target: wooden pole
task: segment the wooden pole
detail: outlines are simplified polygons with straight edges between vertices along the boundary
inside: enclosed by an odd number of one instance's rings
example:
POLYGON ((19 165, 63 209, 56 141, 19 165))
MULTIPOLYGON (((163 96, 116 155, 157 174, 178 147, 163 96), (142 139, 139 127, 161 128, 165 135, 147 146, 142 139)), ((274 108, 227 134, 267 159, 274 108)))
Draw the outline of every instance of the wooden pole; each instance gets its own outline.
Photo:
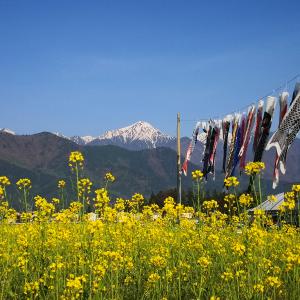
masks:
POLYGON ((177 113, 177 203, 181 204, 181 158, 181 153, 180 134, 180 113, 177 113))

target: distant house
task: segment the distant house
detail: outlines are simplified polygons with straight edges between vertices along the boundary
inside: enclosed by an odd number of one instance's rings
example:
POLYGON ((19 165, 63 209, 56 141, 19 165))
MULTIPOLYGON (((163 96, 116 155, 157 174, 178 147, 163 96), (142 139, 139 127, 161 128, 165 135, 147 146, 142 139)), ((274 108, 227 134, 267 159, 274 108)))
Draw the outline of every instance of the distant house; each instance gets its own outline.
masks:
POLYGON ((284 200, 284 193, 281 193, 274 196, 278 199, 275 201, 266 200, 259 205, 258 206, 248 210, 249 214, 252 215, 254 214, 254 210, 258 209, 263 210, 269 215, 271 215, 274 222, 280 222, 280 220, 285 220, 289 223, 293 223, 294 224, 299 225, 298 211, 299 203, 296 207, 292 214, 292 221, 291 220, 291 214, 289 213, 288 212, 288 216, 284 213, 280 216, 279 211, 280 213, 280 206, 283 204, 284 200))
POLYGON ((280 205, 284 202, 284 193, 281 193, 274 196, 277 198, 277 201, 273 201, 267 200, 261 203, 261 204, 254 208, 248 210, 249 214, 253 214, 254 210, 258 209, 263 210, 275 217, 276 216, 278 215, 280 205))

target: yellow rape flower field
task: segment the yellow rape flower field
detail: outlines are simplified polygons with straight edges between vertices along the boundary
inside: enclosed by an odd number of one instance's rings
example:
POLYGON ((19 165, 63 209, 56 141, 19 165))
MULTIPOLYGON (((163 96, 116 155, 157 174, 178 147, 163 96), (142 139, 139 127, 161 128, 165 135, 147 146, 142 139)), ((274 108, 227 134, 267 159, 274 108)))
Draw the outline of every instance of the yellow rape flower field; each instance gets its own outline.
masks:
MULTIPOLYGON (((203 188, 201 172, 197 172, 192 175, 199 192, 194 208, 175 203, 172 197, 165 198, 164 206, 160 208, 156 204, 146 205, 144 197, 140 194, 133 195, 131 199, 116 199, 112 204, 108 188, 116 179, 111 173, 105 174, 106 186, 91 192, 92 183, 89 179, 81 177, 81 171, 84 166, 84 158, 81 153, 71 153, 69 164, 77 183, 77 199, 66 208, 59 209, 63 196, 49 200, 41 196, 34 196, 34 211, 28 209, 31 184, 30 179, 18 181, 23 211, 18 213, 6 202, 7 186, 12 184, 6 176, 0 177, 0 229, 0 299, 266 299, 299 299, 300 291, 300 235, 298 226, 289 220, 295 218, 293 212, 299 200, 300 186, 294 184, 279 212, 280 216, 288 216, 279 223, 274 222, 264 211, 255 210, 252 216, 248 214, 248 209, 261 202, 260 193, 253 186, 253 194, 237 195, 236 188, 239 183, 235 178, 228 178, 225 183, 229 191, 222 204, 213 199, 202 201, 200 196, 203 188), (94 207, 92 212, 87 212, 87 205, 94 207)), ((246 171, 255 177, 264 167, 251 164, 246 171)), ((57 185, 61 196, 66 184, 62 179, 57 185)))

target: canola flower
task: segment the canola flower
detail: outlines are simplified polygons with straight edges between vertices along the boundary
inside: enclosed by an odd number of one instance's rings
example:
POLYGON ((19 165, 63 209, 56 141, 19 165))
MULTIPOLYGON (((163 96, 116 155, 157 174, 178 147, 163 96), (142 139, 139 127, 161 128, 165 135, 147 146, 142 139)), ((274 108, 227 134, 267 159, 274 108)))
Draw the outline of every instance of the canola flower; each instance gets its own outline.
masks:
POLYGON ((0 199, 5 199, 7 198, 6 187, 10 185, 11 185, 11 183, 8 177, 6 176, 0 176, 0 199))
POLYGON ((81 178, 83 179, 79 179, 78 184, 78 189, 80 198, 81 197, 85 196, 91 193, 92 182, 91 181, 89 178, 81 178))
MULTIPOLYGON (((262 209, 254 209, 253 221, 249 222, 248 214, 238 212, 238 206, 245 208, 254 206, 254 197, 249 194, 229 194, 223 197, 227 214, 219 210, 224 208, 215 200, 202 201, 201 210, 176 203, 174 198, 166 197, 162 208, 155 204, 145 204, 144 195, 136 193, 128 200, 120 198, 110 199, 107 188, 98 188, 92 191, 92 182, 87 178, 78 178, 78 189, 82 198, 92 196, 90 209, 97 214, 85 213, 81 201, 72 201, 66 209, 58 210, 60 199, 53 197, 50 201, 39 195, 34 197, 34 211, 26 211, 19 214, 6 201, 0 200, 0 264, 1 288, 0 295, 4 299, 179 299, 298 299, 300 292, 299 280, 300 268, 300 232, 296 226, 283 222, 277 227, 262 209), (16 226, 17 216, 22 222, 16 226)), ((299 185, 294 185, 291 191, 285 194, 283 214, 289 214, 295 211, 299 194, 299 185)), ((20 191, 29 191, 30 184, 23 180, 20 191)), ((234 186, 236 180, 230 179, 229 186, 234 186)), ((57 186, 62 189, 66 186, 57 186)))
POLYGON ((116 180, 115 176, 110 172, 109 172, 104 175, 105 185, 105 189, 107 189, 109 181, 111 183, 112 183, 116 180))
POLYGON ((6 176, 0 176, 0 186, 5 187, 11 185, 11 183, 8 177, 6 176))
POLYGON ((69 165, 72 169, 78 167, 83 167, 84 159, 84 157, 82 153, 78 151, 73 151, 75 152, 71 152, 69 156, 69 165))
POLYGON ((115 176, 111 175, 113 174, 109 172, 105 174, 104 179, 108 182, 114 182, 115 180, 115 176))
POLYGON ((235 187, 239 185, 239 181, 238 181, 237 177, 231 176, 233 177, 228 177, 224 179, 224 184, 227 188, 231 187, 235 187))
MULTIPOLYGON (((203 178, 204 174, 199 170, 196 170, 192 172, 192 179, 196 185, 197 192, 196 197, 197 195, 197 208, 199 212, 201 209, 201 187, 203 183, 203 178)), ((204 195, 202 192, 202 197, 203 199, 204 195)), ((194 193, 194 189, 193 187, 193 191, 194 193)), ((195 207, 195 204, 194 205, 195 207)))
POLYGON ((85 213, 87 204, 89 204, 89 195, 91 192, 92 183, 90 179, 88 178, 82 178, 77 181, 77 186, 78 198, 81 199, 82 207, 82 214, 84 214, 85 213))
MULTIPOLYGON (((292 212, 295 208, 296 207, 295 194, 292 190, 291 192, 289 192, 285 193, 284 197, 284 201, 283 202, 279 207, 279 209, 281 213, 292 212)), ((292 214, 291 217, 292 219, 292 214)))
POLYGON ((77 201, 79 201, 80 197, 79 184, 80 174, 80 170, 82 170, 83 169, 84 157, 82 153, 78 151, 74 151, 70 153, 69 158, 69 167, 70 167, 72 172, 75 172, 76 176, 77 197, 77 201))
POLYGON ((59 198, 60 196, 59 202, 61 203, 61 207, 64 208, 65 208, 65 192, 66 182, 63 180, 59 180, 57 184, 57 186, 59 190, 59 198))
POLYGON ((299 193, 300 191, 300 184, 296 184, 292 186, 292 191, 296 193, 299 193))
POLYGON ((143 195, 139 193, 135 193, 132 197, 130 201, 128 201, 128 203, 129 209, 133 212, 140 212, 141 207, 144 201, 144 197, 143 195))
POLYGON ((262 162, 248 162, 245 167, 245 173, 248 175, 256 175, 261 173, 261 171, 265 169, 265 164, 262 162))
POLYGON ((262 162, 248 162, 245 167, 245 173, 250 176, 250 185, 255 198, 256 205, 258 205, 262 203, 263 199, 262 195, 261 182, 261 174, 262 172, 265 168, 265 164, 262 162), (258 187, 258 195, 257 193, 256 184, 255 186, 255 181, 257 181, 258 187))
POLYGON ((19 190, 27 189, 31 189, 32 185, 31 187, 31 180, 27 178, 22 178, 24 179, 19 179, 16 184, 19 190))
POLYGON ((253 197, 249 194, 244 194, 240 195, 239 199, 239 203, 243 206, 245 207, 249 207, 253 202, 253 197))
POLYGON ((262 221, 265 216, 256 215, 257 221, 240 229, 238 222, 227 223, 226 218, 217 211, 202 216, 204 222, 199 229, 194 220, 185 216, 186 207, 181 207, 180 222, 176 222, 178 206, 172 198, 166 199, 164 208, 155 208, 158 218, 146 218, 147 211, 142 213, 138 219, 135 213, 114 210, 113 214, 104 214, 101 219, 93 221, 86 219, 79 223, 74 221, 70 216, 80 210, 80 203, 75 202, 66 210, 56 213, 45 198, 37 195, 35 202, 38 209, 30 222, 14 226, 2 222, 0 226, 2 231, 0 259, 3 288, 2 293, 4 300, 12 295, 16 298, 61 299, 83 299, 87 294, 93 299, 134 299, 138 298, 149 299, 178 298, 185 299, 217 299, 254 299, 262 297, 273 299, 297 299, 300 289, 298 284, 300 265, 300 236, 295 227, 286 224, 282 229, 271 226, 267 228, 262 221), (57 216, 68 214, 67 219, 62 219, 57 216), (163 217, 163 209, 168 213, 163 217), (51 215, 56 219, 48 220, 51 215))
POLYGON ((25 211, 26 212, 27 212, 29 207, 28 206, 28 201, 29 191, 32 187, 31 180, 27 178, 22 178, 17 181, 16 184, 19 190, 23 191, 22 200, 25 211))
POLYGON ((4 198, 4 193, 5 195, 4 190, 4 189, 1 185, 0 187, 0 199, 4 198))
POLYGON ((107 208, 110 201, 109 194, 108 196, 108 191, 104 188, 99 189, 95 190, 96 197, 94 199, 95 212, 99 215, 97 216, 102 216, 104 213, 106 208, 107 208))
POLYGON ((269 195, 267 198, 268 200, 272 202, 276 202, 278 200, 276 196, 274 195, 269 195))
POLYGON ((60 189, 64 189, 66 185, 66 182, 63 180, 59 180, 58 183, 58 188, 60 189))
POLYGON ((203 178, 203 174, 200 170, 196 170, 192 172, 192 178, 193 180, 198 181, 202 179, 203 178))
POLYGON ((219 205, 216 200, 210 200, 208 201, 204 201, 202 205, 202 208, 207 212, 213 211, 214 210, 218 208, 219 206, 219 205))

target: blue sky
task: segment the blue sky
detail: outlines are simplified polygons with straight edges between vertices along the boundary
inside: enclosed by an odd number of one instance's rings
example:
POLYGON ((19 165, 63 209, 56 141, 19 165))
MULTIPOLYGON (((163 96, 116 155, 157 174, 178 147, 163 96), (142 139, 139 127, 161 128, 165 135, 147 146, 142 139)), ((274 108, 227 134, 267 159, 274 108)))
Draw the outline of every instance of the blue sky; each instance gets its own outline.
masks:
MULTIPOLYGON (((109 129, 125 126, 139 120, 145 120, 169 134, 175 134, 176 124, 176 113, 180 110, 183 120, 193 120, 221 116, 251 103, 300 72, 300 38, 299 1, 178 1, 174 0, 128 1, 29 1, 0 0, 0 94, 1 112, 0 127, 8 127, 19 133, 33 133, 43 131, 58 131, 68 135, 98 135, 109 129)), ((182 121, 182 133, 190 136, 194 121, 182 121)))

